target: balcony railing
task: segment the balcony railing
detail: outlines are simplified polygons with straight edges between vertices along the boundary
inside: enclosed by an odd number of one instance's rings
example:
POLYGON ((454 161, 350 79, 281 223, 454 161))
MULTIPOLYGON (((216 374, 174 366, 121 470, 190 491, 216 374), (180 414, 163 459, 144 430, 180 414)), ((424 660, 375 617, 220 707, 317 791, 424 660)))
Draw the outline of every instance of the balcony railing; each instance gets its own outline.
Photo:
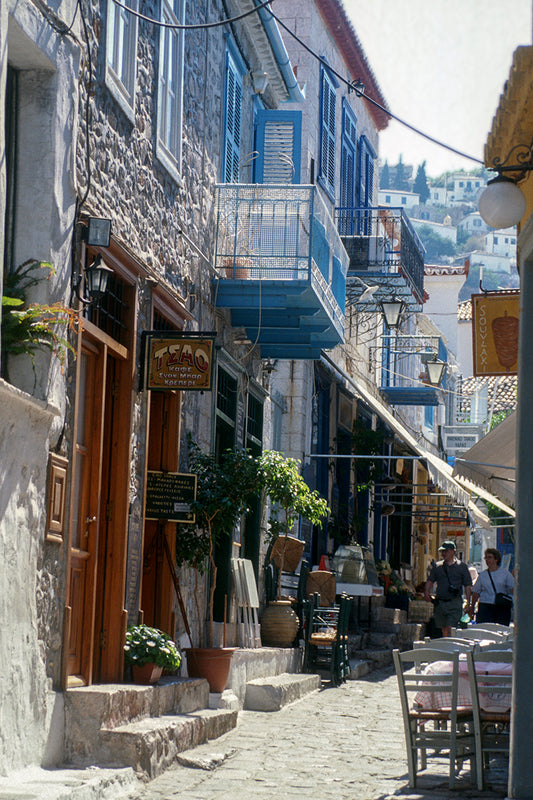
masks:
POLYGON ((250 184, 225 184, 217 187, 217 234, 215 264, 219 278, 217 290, 217 306, 232 308, 232 324, 243 324, 248 329, 254 327, 245 311, 262 309, 261 330, 257 331, 263 354, 268 339, 276 338, 280 344, 284 328, 298 327, 296 340, 292 331, 286 343, 312 344, 316 353, 321 347, 330 348, 341 342, 344 336, 344 309, 348 258, 333 220, 314 186, 250 184), (280 309, 280 299, 285 292, 287 298, 285 309, 280 309), (280 311, 276 322, 274 310, 276 305, 280 311), (282 313, 286 324, 279 325, 282 313), (269 333, 269 318, 273 324, 269 333), (293 319, 287 320, 287 311, 293 319))
POLYGON ((439 336, 390 334, 382 337, 381 347, 376 349, 377 355, 376 360, 381 366, 381 379, 380 390, 392 405, 438 405, 442 397, 442 390, 446 388, 446 376, 444 376, 439 387, 429 384, 425 369, 426 360, 437 358, 446 361, 448 351, 439 336))
POLYGON ((377 284, 379 289, 373 296, 372 303, 395 296, 401 297, 412 310, 420 310, 423 299, 424 257, 425 249, 403 209, 386 207, 362 208, 339 207, 336 211, 337 226, 349 258, 347 278, 348 292, 348 301, 356 303, 364 288, 360 282, 377 284))

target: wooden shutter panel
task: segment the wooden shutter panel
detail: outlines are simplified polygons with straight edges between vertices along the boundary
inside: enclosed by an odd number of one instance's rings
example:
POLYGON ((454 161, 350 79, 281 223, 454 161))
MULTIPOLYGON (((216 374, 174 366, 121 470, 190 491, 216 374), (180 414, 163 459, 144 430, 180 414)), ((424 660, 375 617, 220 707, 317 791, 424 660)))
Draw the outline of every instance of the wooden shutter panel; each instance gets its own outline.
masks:
POLYGON ((225 118, 224 147, 224 180, 228 183, 237 183, 239 179, 242 103, 242 78, 230 53, 226 52, 225 118))
POLYGON ((336 96, 335 89, 326 71, 323 68, 322 74, 321 123, 321 145, 320 174, 326 188, 333 194, 335 189, 335 128, 336 96))
POLYGON ((301 146, 302 115, 300 111, 259 110, 256 115, 256 148, 258 155, 254 162, 254 179, 256 183, 284 184, 289 183, 300 184, 301 146))

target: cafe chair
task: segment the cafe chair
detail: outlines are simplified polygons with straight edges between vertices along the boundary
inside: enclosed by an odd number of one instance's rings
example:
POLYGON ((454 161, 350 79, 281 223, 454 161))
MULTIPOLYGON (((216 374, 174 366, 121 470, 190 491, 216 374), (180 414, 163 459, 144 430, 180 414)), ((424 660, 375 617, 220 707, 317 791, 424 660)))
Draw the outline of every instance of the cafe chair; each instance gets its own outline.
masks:
MULTIPOLYGON (((426 641, 413 641, 413 649, 429 648, 433 650, 437 649, 446 652, 455 652, 464 653, 477 647, 477 642, 468 640, 456 639, 449 637, 444 637, 426 641)), ((425 666, 421 663, 414 668, 419 671, 425 666)))
POLYGON ((348 648, 348 625, 351 606, 351 598, 342 595, 338 606, 325 607, 319 606, 315 599, 306 601, 306 615, 304 642, 305 642, 303 672, 328 671, 332 685, 338 685, 346 680, 350 670, 348 648))
POLYGON ((491 651, 483 650, 479 652, 473 652, 466 654, 472 702, 475 738, 477 787, 481 792, 484 787, 484 768, 488 768, 490 753, 509 753, 510 737, 510 716, 512 685, 512 653, 508 651, 491 651))
POLYGON ((489 630, 476 625, 475 627, 462 629, 457 629, 456 638, 471 639, 478 641, 482 640, 486 641, 490 640, 496 642, 505 641, 506 637, 501 633, 489 630))
POLYGON ((429 648, 417 648, 410 651, 393 650, 393 659, 397 677, 403 717, 410 788, 416 788, 419 761, 421 770, 426 769, 428 757, 443 758, 443 751, 448 752, 449 766, 449 788, 454 789, 456 771, 465 759, 470 761, 471 783, 476 784, 476 762, 474 744, 473 713, 471 707, 458 707, 459 651, 453 652, 429 648), (428 665, 437 662, 447 662, 449 669, 434 674, 418 671, 421 664, 428 665), (416 698, 428 694, 432 697, 431 708, 425 709, 416 698), (444 697, 446 704, 441 707, 438 699, 444 697))
POLYGON ((495 651, 503 651, 512 652, 513 648, 513 643, 512 639, 508 639, 503 642, 492 642, 485 643, 481 642, 479 648, 478 648, 480 652, 495 651))
POLYGON ((498 623, 486 622, 476 624, 476 628, 495 632, 500 633, 504 635, 512 635, 513 629, 512 627, 508 626, 498 623))

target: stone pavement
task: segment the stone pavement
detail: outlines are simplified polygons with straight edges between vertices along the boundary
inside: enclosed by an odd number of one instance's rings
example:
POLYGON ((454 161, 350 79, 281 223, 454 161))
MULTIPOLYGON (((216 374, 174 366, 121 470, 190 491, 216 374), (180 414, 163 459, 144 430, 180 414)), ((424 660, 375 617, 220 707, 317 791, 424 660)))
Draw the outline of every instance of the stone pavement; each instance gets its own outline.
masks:
POLYGON ((263 800, 394 800, 464 800, 472 798, 505 799, 507 778, 505 764, 495 763, 490 775, 490 787, 481 793, 470 786, 468 766, 460 773, 456 790, 450 791, 447 784, 447 761, 431 759, 429 771, 421 774, 417 791, 408 788, 404 735, 396 679, 389 666, 336 688, 323 684, 323 688, 276 712, 241 711, 237 728, 218 739, 182 754, 178 765, 145 785, 137 780, 130 769, 46 770, 30 769, 10 778, 0 778, 0 800, 263 800))
POLYGON ((140 792, 130 795, 131 800, 257 800, 264 798, 310 800, 387 800, 400 797, 406 800, 461 800, 465 798, 492 798, 500 800, 506 796, 506 768, 502 764, 490 774, 491 788, 481 793, 470 786, 468 765, 460 774, 457 789, 451 792, 447 784, 447 761, 430 760, 430 772, 422 774, 417 791, 410 790, 407 784, 407 770, 403 726, 395 676, 390 667, 372 673, 357 681, 350 681, 337 688, 327 687, 273 713, 241 711, 237 728, 216 740, 181 755, 181 766, 171 769, 149 783, 140 792))

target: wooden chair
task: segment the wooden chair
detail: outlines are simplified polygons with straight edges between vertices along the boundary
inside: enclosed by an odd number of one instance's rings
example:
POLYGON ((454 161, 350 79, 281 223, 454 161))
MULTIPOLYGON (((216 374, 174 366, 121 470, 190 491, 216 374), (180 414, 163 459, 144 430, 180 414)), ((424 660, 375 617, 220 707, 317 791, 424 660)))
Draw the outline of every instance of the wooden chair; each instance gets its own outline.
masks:
POLYGON ((497 667, 489 669, 477 665, 494 664, 512 664, 512 652, 498 650, 490 652, 485 649, 479 652, 466 653, 472 701, 475 739, 477 780, 477 788, 483 791, 484 781, 484 767, 488 767, 488 757, 490 753, 509 753, 510 737, 510 714, 512 683, 512 675, 510 670, 505 673, 498 671, 497 667), (509 709, 505 709, 507 696, 509 701, 509 709))
POLYGON ((472 639, 477 641, 484 640, 490 640, 496 642, 503 641, 507 638, 503 634, 483 628, 476 625, 475 627, 462 629, 457 629, 456 638, 472 639))
POLYGON ((306 602, 305 647, 303 668, 305 672, 313 672, 317 670, 328 670, 333 685, 338 685, 345 680, 349 672, 348 641, 348 624, 351 605, 351 598, 342 595, 338 606, 324 607, 318 605, 316 597, 306 602))
POLYGON ((443 758, 442 751, 447 749, 449 762, 449 786, 454 789, 457 764, 465 759, 470 760, 471 783, 476 783, 476 762, 474 744, 473 713, 471 708, 458 706, 459 652, 447 652, 443 650, 427 648, 418 648, 404 652, 393 650, 393 657, 399 688, 404 726, 410 788, 416 788, 419 757, 421 769, 426 769, 429 749, 433 750, 432 757, 443 758), (416 698, 428 694, 436 700, 444 695, 450 701, 443 708, 425 709, 418 704, 416 698), (449 671, 443 674, 435 674, 417 671, 421 664, 429 665, 436 661, 449 663, 449 671))
POLYGON ((498 623, 487 622, 483 622, 475 627, 478 628, 504 634, 505 635, 512 635, 513 629, 512 627, 508 626, 498 623))

